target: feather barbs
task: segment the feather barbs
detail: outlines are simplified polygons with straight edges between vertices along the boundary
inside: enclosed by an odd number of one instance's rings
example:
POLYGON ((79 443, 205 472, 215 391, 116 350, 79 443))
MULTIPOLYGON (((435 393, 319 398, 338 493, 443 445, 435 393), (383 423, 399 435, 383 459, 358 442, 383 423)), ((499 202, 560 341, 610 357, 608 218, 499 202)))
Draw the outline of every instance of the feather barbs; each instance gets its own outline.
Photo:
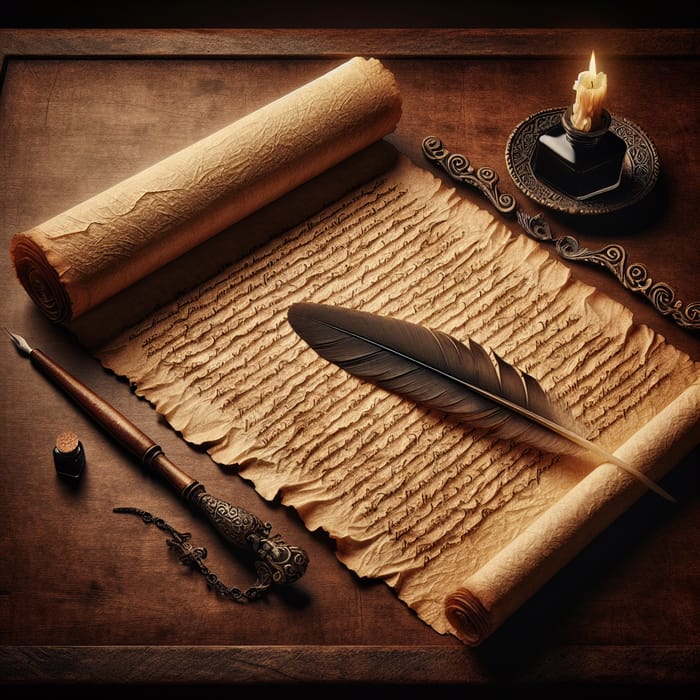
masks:
POLYGON ((668 493, 643 474, 585 437, 573 417, 564 409, 554 403, 535 378, 507 362, 496 353, 471 339, 462 342, 444 332, 396 318, 335 306, 306 302, 291 304, 287 317, 293 329, 318 355, 353 375, 417 403, 493 433, 504 439, 521 441, 542 451, 592 458, 613 463, 631 474, 667 500, 674 500, 668 493))

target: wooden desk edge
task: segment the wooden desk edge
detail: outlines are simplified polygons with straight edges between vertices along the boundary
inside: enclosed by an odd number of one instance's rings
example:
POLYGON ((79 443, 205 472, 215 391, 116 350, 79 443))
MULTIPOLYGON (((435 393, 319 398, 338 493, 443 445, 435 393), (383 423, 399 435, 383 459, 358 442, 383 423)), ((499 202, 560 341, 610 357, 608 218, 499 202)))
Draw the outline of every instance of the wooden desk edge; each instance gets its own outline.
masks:
MULTIPOLYGON (((392 683, 397 685, 428 682, 444 684, 457 683, 484 686, 491 680, 474 652, 467 647, 423 646, 416 647, 314 646, 227 647, 220 646, 18 646, 0 648, 0 681, 7 683, 44 683, 67 682, 94 683, 265 683, 272 684, 335 683, 392 683)), ((498 683, 507 677, 512 684, 629 684, 632 678, 635 684, 691 685, 697 681, 693 669, 697 667, 700 653, 696 645, 625 647, 602 645, 579 645, 557 649, 555 659, 550 655, 528 666, 521 674, 514 668, 505 674, 499 668, 498 683)))
POLYGON ((348 57, 360 55, 382 58, 515 57, 556 57, 570 55, 576 46, 594 47, 599 55, 650 57, 698 57, 698 28, 673 28, 599 29, 546 28, 540 29, 443 29, 439 28, 373 29, 57 29, 0 29, 0 57, 117 57, 348 57))

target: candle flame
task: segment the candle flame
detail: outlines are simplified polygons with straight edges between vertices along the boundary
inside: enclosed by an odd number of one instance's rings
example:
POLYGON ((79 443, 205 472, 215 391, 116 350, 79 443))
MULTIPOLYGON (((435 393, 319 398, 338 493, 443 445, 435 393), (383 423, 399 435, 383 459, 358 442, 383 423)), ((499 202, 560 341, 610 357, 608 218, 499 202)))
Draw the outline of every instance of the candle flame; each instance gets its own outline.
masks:
POLYGON ((589 65, 589 71, 595 76, 597 72, 596 67, 595 55, 594 51, 592 51, 590 60, 589 65))

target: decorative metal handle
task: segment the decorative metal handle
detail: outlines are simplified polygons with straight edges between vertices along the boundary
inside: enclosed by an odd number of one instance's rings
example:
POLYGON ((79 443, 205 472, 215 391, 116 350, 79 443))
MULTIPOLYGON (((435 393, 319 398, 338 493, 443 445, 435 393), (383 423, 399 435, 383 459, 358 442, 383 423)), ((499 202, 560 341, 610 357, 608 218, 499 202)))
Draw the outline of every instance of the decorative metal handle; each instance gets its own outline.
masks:
POLYGON ((295 583, 305 572, 309 561, 306 552, 299 547, 287 544, 279 535, 270 536, 272 526, 246 510, 210 495, 200 483, 196 482, 182 495, 202 513, 227 541, 240 549, 247 550, 256 557, 255 566, 258 577, 257 588, 261 590, 275 584, 281 585, 295 583))
POLYGON ((538 241, 554 244, 557 255, 568 261, 590 263, 604 268, 613 274, 624 288, 642 296, 662 315, 670 318, 683 329, 696 331, 700 329, 700 300, 684 304, 671 286, 663 282, 654 282, 645 265, 638 263, 628 263, 626 250, 620 244, 611 244, 595 251, 581 246, 574 236, 555 237, 543 215, 530 216, 518 207, 515 199, 510 195, 500 193, 498 189, 499 176, 490 168, 479 168, 476 172, 464 155, 451 154, 438 137, 430 136, 424 139, 422 145, 423 153, 428 160, 441 166, 453 180, 474 187, 485 196, 500 213, 509 218, 514 218, 526 234, 538 241))

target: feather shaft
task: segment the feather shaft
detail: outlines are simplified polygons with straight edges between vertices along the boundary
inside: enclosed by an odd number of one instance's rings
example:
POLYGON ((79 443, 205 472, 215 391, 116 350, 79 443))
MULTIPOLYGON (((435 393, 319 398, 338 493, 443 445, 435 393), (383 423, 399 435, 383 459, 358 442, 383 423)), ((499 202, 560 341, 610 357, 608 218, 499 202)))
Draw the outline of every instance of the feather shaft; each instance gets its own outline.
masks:
POLYGON ((339 307, 304 302, 292 304, 287 315, 291 326, 321 357, 339 366, 349 373, 423 405, 457 417, 478 427, 493 430, 506 439, 522 440, 541 450, 593 456, 619 467, 667 500, 676 500, 646 475, 580 434, 570 416, 554 405, 536 380, 472 340, 465 344, 442 332, 397 319, 339 307))

